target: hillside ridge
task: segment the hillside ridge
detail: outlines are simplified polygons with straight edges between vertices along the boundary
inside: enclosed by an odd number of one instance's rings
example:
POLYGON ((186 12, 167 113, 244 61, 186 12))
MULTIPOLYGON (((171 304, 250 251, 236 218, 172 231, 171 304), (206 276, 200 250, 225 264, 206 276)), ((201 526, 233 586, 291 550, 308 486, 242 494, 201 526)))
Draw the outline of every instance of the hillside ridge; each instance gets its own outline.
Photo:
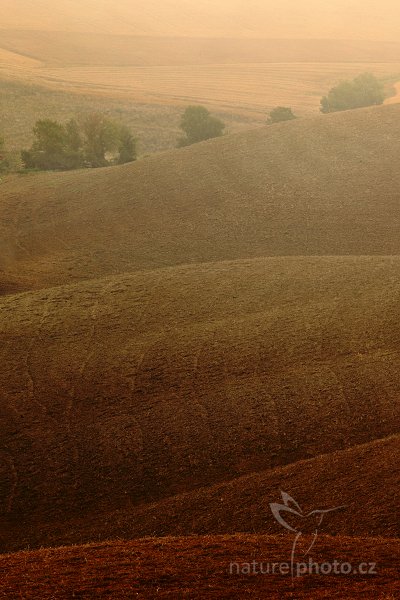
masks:
POLYGON ((381 107, 304 119, 240 133, 150 157, 131 165, 65 173, 47 173, 7 179, 1 184, 0 221, 4 252, 9 258, 3 269, 4 279, 29 279, 32 287, 47 287, 120 273, 188 263, 200 263, 268 256, 312 255, 400 255, 398 198, 400 178, 395 151, 400 135, 400 104, 381 107))

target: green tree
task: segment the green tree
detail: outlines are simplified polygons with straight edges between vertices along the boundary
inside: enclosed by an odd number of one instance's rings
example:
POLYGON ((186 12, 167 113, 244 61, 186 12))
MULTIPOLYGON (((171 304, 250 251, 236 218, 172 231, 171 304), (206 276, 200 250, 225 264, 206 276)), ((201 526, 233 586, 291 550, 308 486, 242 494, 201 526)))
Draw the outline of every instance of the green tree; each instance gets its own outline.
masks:
POLYGON ((23 151, 22 158, 28 168, 51 169, 58 169, 63 168, 63 160, 65 145, 65 128, 59 123, 49 119, 38 120, 33 130, 34 140, 32 147, 29 151, 23 151))
POLYGON ((65 124, 65 133, 64 164, 64 168, 69 169, 76 169, 84 166, 83 143, 78 123, 73 118, 65 124))
POLYGON ((119 145, 119 127, 115 122, 100 113, 94 113, 87 116, 83 121, 82 127, 84 136, 84 140, 83 144, 85 161, 87 165, 94 168, 106 166, 110 164, 110 160, 108 159, 107 155, 117 152, 119 145))
POLYGON ((132 134, 128 127, 121 124, 119 134, 118 157, 117 164, 123 164, 135 161, 137 157, 137 141, 132 134))
POLYGON ((48 119, 38 121, 33 129, 34 141, 30 149, 22 151, 21 156, 25 167, 43 170, 66 170, 84 167, 101 167, 116 163, 125 163, 136 159, 136 141, 127 127, 119 124, 98 113, 94 113, 84 118, 80 126, 74 118, 64 125, 55 121, 48 119))
POLYGON ((321 99, 321 113, 327 113, 384 104, 385 96, 384 87, 383 83, 370 73, 364 73, 355 78, 353 81, 343 81, 335 87, 330 90, 328 94, 321 99))
POLYGON ((26 168, 33 168, 43 170, 65 170, 77 168, 83 166, 83 158, 76 137, 75 122, 71 121, 65 126, 53 120, 47 119, 37 121, 33 130, 34 140, 30 150, 23 150, 21 153, 22 160, 26 168))
POLYGON ((293 112, 291 108, 287 107, 278 106, 271 111, 267 120, 267 124, 272 124, 285 121, 292 120, 297 118, 293 112))
POLYGON ((213 117, 205 107, 201 106, 189 106, 185 111, 182 117, 180 126, 186 135, 178 140, 178 147, 186 146, 213 138, 222 136, 225 128, 225 124, 220 119, 213 117))
POLYGON ((66 140, 68 148, 72 151, 79 152, 82 147, 82 138, 77 121, 72 119, 65 125, 66 135, 66 140))

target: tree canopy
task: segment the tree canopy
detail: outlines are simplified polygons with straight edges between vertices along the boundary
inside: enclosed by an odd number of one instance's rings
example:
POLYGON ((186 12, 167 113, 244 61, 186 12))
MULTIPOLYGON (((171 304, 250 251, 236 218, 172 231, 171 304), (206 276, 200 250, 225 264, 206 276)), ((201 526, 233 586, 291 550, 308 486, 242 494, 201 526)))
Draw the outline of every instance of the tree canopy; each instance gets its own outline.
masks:
POLYGON ((79 124, 76 120, 69 120, 65 125, 50 119, 38 120, 33 130, 34 141, 30 149, 22 151, 21 156, 26 168, 34 168, 44 170, 66 170, 87 167, 95 168, 117 163, 120 164, 136 160, 136 140, 127 127, 116 122, 99 113, 94 113, 86 116, 79 124))
POLYGON ((178 147, 186 146, 213 138, 222 136, 226 125, 219 119, 211 115, 209 111, 204 106, 188 106, 182 116, 180 127, 185 134, 185 137, 180 138, 178 141, 178 147))
POLYGON ((292 120, 297 118, 293 112, 291 108, 287 107, 278 106, 271 111, 267 120, 267 124, 272 124, 285 121, 292 120))
POLYGON ((351 81, 344 81, 329 91, 328 95, 321 98, 321 113, 327 113, 384 104, 385 96, 383 83, 370 73, 365 73, 360 75, 351 81))

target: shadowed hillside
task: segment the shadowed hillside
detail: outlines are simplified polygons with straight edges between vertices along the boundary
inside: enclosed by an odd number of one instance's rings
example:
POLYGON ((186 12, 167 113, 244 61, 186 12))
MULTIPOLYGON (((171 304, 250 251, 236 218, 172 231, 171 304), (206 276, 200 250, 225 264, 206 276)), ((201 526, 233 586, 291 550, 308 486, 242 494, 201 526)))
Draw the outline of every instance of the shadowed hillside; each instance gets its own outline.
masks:
POLYGON ((269 504, 280 500, 280 489, 290 492, 306 513, 317 508, 343 507, 324 520, 323 532, 332 535, 399 537, 400 512, 399 507, 400 470, 398 466, 400 458, 400 436, 392 437, 277 468, 236 478, 228 482, 195 490, 152 503, 93 515, 90 519, 78 518, 56 523, 25 523, 18 530, 10 526, 2 532, 9 550, 23 548, 29 538, 30 546, 53 546, 101 540, 142 538, 146 536, 232 534, 240 532, 278 534, 284 531, 273 517, 269 504))
MULTIPOLYGON (((396 537, 400 537, 400 515, 399 500, 400 478, 400 435, 396 436, 267 471, 242 477, 229 482, 174 497, 143 507, 109 515, 103 515, 104 539, 116 537, 130 538, 151 535, 174 535, 230 533, 245 532, 282 533, 282 528, 274 519, 269 507, 270 503, 280 501, 280 490, 289 491, 306 513, 316 508, 345 507, 326 518, 323 527, 324 532, 332 534, 396 537)), ((89 525, 82 520, 74 524, 72 535, 68 533, 52 539, 56 531, 49 529, 48 543, 69 541, 78 542, 82 539, 93 539, 99 528, 99 523, 89 525)))
POLYGON ((400 253, 398 197, 400 186, 397 149, 400 137, 400 104, 295 121, 222 138, 149 158, 132 165, 92 171, 32 175, 2 183, 0 206, 0 231, 14 262, 4 275, 31 279, 33 287, 42 287, 129 271, 190 263, 265 256, 294 255, 389 255, 400 253))
MULTIPOLYGON (((73 517, 126 508, 248 473, 276 467, 399 432, 399 299, 400 263, 398 258, 330 258, 273 258, 158 270, 7 297, 0 300, 2 429, 3 531, 10 532, 2 549, 15 542, 20 526, 25 533, 33 525, 65 522, 73 517)), ((27 543, 41 543, 40 538, 26 539, 27 543)))

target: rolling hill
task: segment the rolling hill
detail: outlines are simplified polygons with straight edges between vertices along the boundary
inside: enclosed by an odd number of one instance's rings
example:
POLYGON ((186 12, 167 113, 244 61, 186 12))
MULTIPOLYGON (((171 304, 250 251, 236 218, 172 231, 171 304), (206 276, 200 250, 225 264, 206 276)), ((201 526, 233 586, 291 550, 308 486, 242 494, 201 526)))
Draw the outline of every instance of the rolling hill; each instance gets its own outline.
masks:
POLYGON ((49 0, 36 0, 34 6, 26 0, 3 0, 0 27, 0 93, 5 82, 22 83, 26 86, 41 86, 42 92, 35 90, 36 102, 32 107, 22 91, 16 103, 0 98, 0 130, 6 135, 8 147, 21 149, 20 138, 26 144, 30 142, 32 125, 39 116, 40 109, 52 118, 85 112, 88 96, 95 108, 116 115, 132 127, 142 142, 141 153, 163 150, 175 146, 177 121, 176 112, 189 104, 203 104, 223 117, 233 133, 265 122, 266 114, 277 105, 291 106, 300 117, 318 113, 320 98, 338 82, 368 71, 383 79, 389 95, 393 86, 400 78, 400 46, 395 23, 400 11, 393 0, 388 0, 378 9, 370 0, 368 8, 359 0, 322 3, 316 0, 304 6, 293 0, 282 1, 277 11, 269 1, 253 0, 244 7, 242 0, 196 3, 192 0, 117 1, 103 0, 63 0, 57 3, 57 11, 49 0), (56 106, 49 105, 49 91, 65 95, 56 106), (360 9, 364 16, 359 20, 360 9))
MULTIPOLYGON (((400 420, 399 383, 399 303, 400 259, 379 257, 288 257, 217 263, 155 270, 3 297, 0 304, 2 429, 3 515, 3 531, 9 532, 3 550, 36 524, 39 533, 45 524, 56 528, 81 515, 89 522, 93 514, 139 505, 245 474, 275 467, 398 433, 400 420)), ((28 543, 42 543, 40 533, 28 543)))
MULTIPOLYGON (((0 591, 6 599, 17 590, 29 598, 40 592, 41 597, 94 597, 130 593, 177 597, 176 582, 195 598, 195 581, 202 582, 198 597, 235 597, 225 574, 231 556, 254 555, 261 547, 275 556, 289 556, 291 541, 284 537, 247 536, 243 533, 277 534, 267 503, 278 500, 282 488, 308 510, 345 504, 347 509, 334 515, 327 531, 336 538, 321 538, 320 557, 343 555, 356 562, 369 555, 382 562, 378 579, 302 580, 297 597, 363 598, 377 590, 397 593, 400 390, 399 320, 400 278, 398 139, 400 106, 393 105, 294 121, 230 136, 147 158, 132 165, 95 170, 5 177, 0 183, 0 357, 2 368, 0 374, 0 552, 126 537, 180 534, 181 538, 150 539, 0 556, 0 566, 8 570, 0 591), (204 580, 186 565, 189 559, 205 566, 204 580), (154 569, 159 550, 166 560, 154 569), (184 538, 193 533, 209 536, 184 538), (132 581, 126 591, 128 570, 132 581)), ((242 579, 236 597, 254 597, 265 581, 242 579)), ((287 583, 275 578, 271 591, 280 598, 287 583)))
POLYGON ((0 228, 4 254, 9 259, 3 266, 2 280, 19 281, 28 289, 68 283, 136 270, 153 269, 181 264, 285 255, 396 255, 400 253, 398 198, 400 183, 397 154, 400 131, 400 104, 293 121, 230 136, 148 158, 131 165, 93 171, 32 175, 4 180, 1 185, 0 228))
POLYGON ((42 116, 64 120, 97 110, 129 125, 143 141, 138 162, 121 166, 66 172, 1 174, 0 183, 0 600, 70 600, 74 598, 275 599, 393 600, 399 596, 400 539, 400 169, 400 78, 399 5, 393 0, 294 1, 190 0, 59 0, 2 0, 0 23, 0 132, 12 153, 30 143, 32 124, 42 116), (335 84, 369 70, 384 81, 388 105, 315 117, 321 97, 335 84), (225 120, 228 135, 189 147, 145 156, 175 146, 182 106, 201 103, 225 120), (350 570, 340 576, 231 575, 229 564, 305 560, 350 564, 350 570), (301 514, 290 515, 291 534, 273 517, 270 504, 279 501, 290 493, 301 514), (290 106, 301 119, 266 127, 266 113, 277 105, 290 106), (360 571, 362 563, 377 569, 372 576, 360 571), (315 509, 336 509, 321 520, 315 509))
MULTIPOLYGON (((284 533, 273 517, 269 504, 280 500, 280 490, 289 490, 305 512, 319 508, 342 507, 323 521, 323 534, 389 538, 399 538, 399 501, 400 475, 399 464, 400 440, 398 435, 332 453, 235 478, 226 482, 193 490, 164 499, 122 509, 105 511, 86 517, 46 522, 25 522, 17 527, 9 525, 2 530, 1 543, 9 551, 22 549, 29 542, 29 547, 56 546, 111 539, 137 539, 154 536, 222 535, 244 533, 252 533, 274 535, 284 533)), ((310 533, 309 525, 305 532, 310 533)))

